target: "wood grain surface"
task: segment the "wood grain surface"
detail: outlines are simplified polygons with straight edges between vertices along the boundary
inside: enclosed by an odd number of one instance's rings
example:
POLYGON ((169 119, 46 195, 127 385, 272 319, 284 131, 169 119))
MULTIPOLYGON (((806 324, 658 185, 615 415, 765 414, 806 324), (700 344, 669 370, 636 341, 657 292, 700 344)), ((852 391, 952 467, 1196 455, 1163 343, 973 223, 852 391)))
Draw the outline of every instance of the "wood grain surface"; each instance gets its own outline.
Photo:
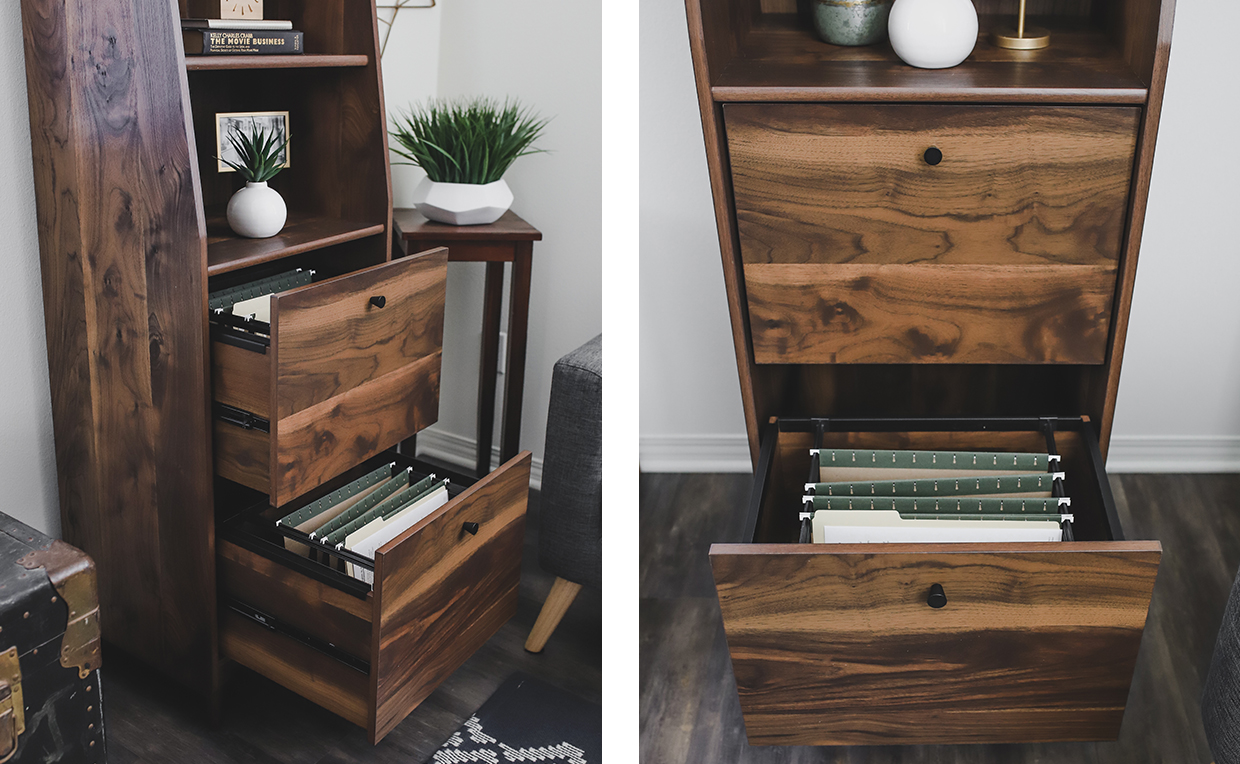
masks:
POLYGON ((209 692, 213 688, 216 648, 212 493, 207 381, 206 282, 199 180, 187 123, 188 103, 175 2, 116 0, 95 3, 22 0, 22 14, 47 344, 62 524, 66 540, 87 552, 97 563, 103 637, 119 649, 138 655, 195 692, 209 692))
POLYGON ((1118 260, 1140 109, 1117 107, 1002 107, 911 105, 734 104, 724 109, 743 262, 756 263, 1112 264, 1118 260), (931 146, 942 151, 942 162, 932 167, 922 156, 931 146))
POLYGON ((241 409, 266 419, 271 417, 272 390, 271 352, 259 353, 220 341, 211 341, 212 396, 215 401, 241 409))
POLYGON ((1105 360, 1116 269, 1113 265, 809 265, 753 264, 745 266, 754 358, 759 363, 1041 363, 1099 364, 1105 360))
POLYGON ((769 764, 1149 764, 1213 761, 1202 728, 1198 699, 1240 558, 1240 475, 1117 475, 1110 480, 1123 526, 1135 538, 1159 538, 1164 550, 1118 741, 1038 744, 902 745, 793 747, 749 745, 707 554, 711 542, 739 540, 752 477, 738 474, 646 474, 641 477, 640 609, 641 637, 640 699, 641 759, 646 762, 769 764))
POLYGON ((267 493, 271 488, 271 435, 255 429, 249 429, 216 419, 213 423, 214 473, 253 489, 267 493))
POLYGON ((850 545, 828 549, 814 545, 713 545, 711 557, 750 744, 834 744, 1012 742, 1115 738, 1118 734, 1160 556, 1158 542, 1111 542, 1107 543, 1002 545, 874 545, 850 545), (932 583, 942 584, 949 604, 938 610, 924 601, 932 583))
POLYGON ((438 416, 442 353, 437 351, 390 373, 273 423, 275 430, 272 440, 271 455, 275 477, 270 487, 273 506, 280 506, 434 423, 438 416))
POLYGON ((218 544, 218 564, 221 592, 274 617, 281 622, 325 641, 367 662, 371 661, 371 603, 369 598, 359 598, 301 574, 279 563, 226 541, 218 544))
POLYGON ((335 659, 278 632, 270 630, 228 609, 220 613, 220 646, 222 655, 266 677, 357 725, 364 726, 367 718, 367 675, 354 669, 335 659))
POLYGON ((1036 23, 1050 28, 1054 42, 1049 48, 1036 51, 1016 51, 999 48, 990 41, 989 33, 997 27, 1014 25, 1015 8, 998 15, 979 6, 979 38, 970 56, 959 66, 940 70, 917 69, 903 64, 886 40, 876 45, 853 47, 835 46, 822 42, 808 25, 790 14, 761 14, 743 30, 743 42, 737 55, 720 68, 713 81, 712 96, 720 102, 772 101, 839 102, 914 101, 1141 104, 1146 98, 1146 84, 1121 51, 1108 38, 1107 32, 1092 25, 1079 5, 1069 12, 1036 19, 1036 23))
POLYGON ((529 484, 530 452, 522 452, 415 526, 377 551, 376 558, 374 600, 374 653, 378 656, 371 671, 371 689, 376 701, 368 726, 371 742, 378 742, 493 635, 515 612, 529 484), (463 531, 464 522, 477 522, 480 527, 476 536, 463 531))
POLYGON ((272 329, 275 352, 275 418, 283 419, 442 351, 448 251, 443 248, 272 296, 272 329), (381 308, 370 304, 371 297, 383 297, 387 303, 381 308))

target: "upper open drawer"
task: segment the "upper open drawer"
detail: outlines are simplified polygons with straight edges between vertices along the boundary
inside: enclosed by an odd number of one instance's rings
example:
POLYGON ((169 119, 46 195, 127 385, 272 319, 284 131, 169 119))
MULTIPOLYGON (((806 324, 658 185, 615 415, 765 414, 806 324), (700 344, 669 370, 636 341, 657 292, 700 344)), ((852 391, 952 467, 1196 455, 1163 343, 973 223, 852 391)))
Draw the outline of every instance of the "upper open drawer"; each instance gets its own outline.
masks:
POLYGON ((442 248, 271 296, 268 334, 214 325, 212 339, 212 388, 217 411, 214 430, 216 473, 270 495, 272 505, 280 506, 437 421, 447 265, 447 250, 442 248))
POLYGON ((904 105, 729 104, 723 108, 755 359, 760 363, 1104 363, 1140 112, 1136 107, 1051 107, 904 105))

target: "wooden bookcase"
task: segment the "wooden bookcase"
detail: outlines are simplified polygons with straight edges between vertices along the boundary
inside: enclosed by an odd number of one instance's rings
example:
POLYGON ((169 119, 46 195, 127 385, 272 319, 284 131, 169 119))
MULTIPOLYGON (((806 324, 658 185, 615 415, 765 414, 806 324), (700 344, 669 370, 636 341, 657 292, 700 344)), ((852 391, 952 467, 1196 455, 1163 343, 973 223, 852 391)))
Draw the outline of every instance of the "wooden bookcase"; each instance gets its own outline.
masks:
POLYGON ((218 702, 221 655, 258 671, 364 727, 377 742, 515 612, 530 455, 517 456, 375 553, 373 586, 291 552, 271 532, 270 518, 244 520, 242 510, 281 512, 321 496, 386 461, 416 465, 391 449, 437 419, 447 255, 442 249, 392 260, 391 182, 374 0, 266 0, 266 17, 288 19, 305 34, 306 55, 184 57, 179 19, 210 15, 212 3, 189 0, 22 0, 22 6, 51 392, 63 535, 97 562, 103 638, 189 688, 218 702), (242 179, 217 172, 215 113, 242 111, 288 111, 291 166, 270 182, 288 204, 288 224, 277 237, 255 240, 234 236, 224 218, 224 207, 242 179), (250 353, 221 345, 208 318, 207 293, 296 268, 313 269, 316 283, 273 296, 269 347, 250 353), (271 429, 262 433, 221 422, 214 405, 241 401, 271 429), (239 602, 264 612, 269 621, 247 617, 239 602), (264 628, 275 617, 287 631, 264 628))
POLYGON ((1039 51, 998 50, 986 35, 1016 14, 1016 0, 976 0, 981 34, 973 54, 955 69, 921 70, 900 63, 888 43, 851 49, 820 43, 792 0, 687 0, 688 26, 755 482, 740 542, 712 545, 711 561, 748 738, 753 745, 857 745, 999 743, 1114 739, 1119 735, 1161 552, 1158 541, 1124 539, 1104 467, 1119 378, 1169 53, 1174 0, 1028 0, 1035 23, 1051 29, 1051 48, 1039 51), (1059 453, 1076 532, 1054 543, 813 544, 801 514, 806 482, 818 482, 813 448, 900 449, 1059 453), (927 596, 945 590, 946 605, 927 596))

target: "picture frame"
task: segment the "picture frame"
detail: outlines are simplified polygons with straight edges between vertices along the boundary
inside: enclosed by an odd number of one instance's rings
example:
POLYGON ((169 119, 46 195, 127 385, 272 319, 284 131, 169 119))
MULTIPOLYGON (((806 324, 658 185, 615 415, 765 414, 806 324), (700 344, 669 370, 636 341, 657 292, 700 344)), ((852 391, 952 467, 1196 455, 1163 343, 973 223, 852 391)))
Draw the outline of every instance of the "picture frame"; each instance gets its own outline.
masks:
POLYGON ((288 111, 263 111, 259 112, 228 112, 215 114, 217 168, 219 173, 236 172, 236 170, 223 161, 224 157, 234 161, 239 161, 237 153, 228 139, 229 135, 239 132, 243 128, 247 129, 254 123, 265 129, 278 128, 289 141, 283 149, 283 168, 291 167, 291 137, 288 111))

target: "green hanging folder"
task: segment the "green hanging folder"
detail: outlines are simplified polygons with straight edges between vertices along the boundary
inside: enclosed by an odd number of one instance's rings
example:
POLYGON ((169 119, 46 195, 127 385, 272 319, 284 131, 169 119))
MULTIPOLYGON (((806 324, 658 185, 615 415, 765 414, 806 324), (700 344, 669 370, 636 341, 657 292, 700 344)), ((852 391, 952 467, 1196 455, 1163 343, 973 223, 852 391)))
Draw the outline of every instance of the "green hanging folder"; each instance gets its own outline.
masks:
POLYGON ((817 496, 853 496, 862 497, 885 496, 914 496, 918 497, 1025 494, 1044 493, 1048 499, 1054 488, 1054 481, 1064 479, 1064 473, 1046 473, 1034 474, 1001 474, 971 477, 930 478, 880 481, 853 481, 822 483, 805 483, 805 489, 817 496))
POLYGON ((815 495, 803 497, 813 511, 802 511, 801 520, 812 516, 815 510, 837 511, 896 511, 902 516, 922 518, 926 516, 951 517, 955 519, 1052 519, 1071 507, 1071 500, 1066 497, 1038 498, 970 498, 956 497, 926 498, 902 496, 894 497, 856 497, 815 495))
POLYGON ((320 534, 321 542, 325 545, 339 547, 350 534, 372 521, 379 519, 419 498, 437 486, 436 476, 432 474, 427 477, 383 500, 345 524, 337 527, 333 530, 320 534))
POLYGON ((819 482, 853 482, 914 479, 926 477, 974 477, 1001 472, 1007 474, 1030 474, 1045 473, 1058 466, 1059 456, 1041 453, 845 449, 811 449, 811 453, 819 456, 819 482))
POLYGON ((396 466, 395 461, 374 470, 366 475, 351 482, 347 485, 278 520, 277 525, 294 528, 313 519, 341 502, 350 498, 391 477, 396 466))
POLYGON ((377 505, 408 486, 412 472, 412 468, 407 468, 395 476, 381 487, 353 506, 310 534, 310 538, 322 542, 323 537, 354 520, 372 509, 377 505))

